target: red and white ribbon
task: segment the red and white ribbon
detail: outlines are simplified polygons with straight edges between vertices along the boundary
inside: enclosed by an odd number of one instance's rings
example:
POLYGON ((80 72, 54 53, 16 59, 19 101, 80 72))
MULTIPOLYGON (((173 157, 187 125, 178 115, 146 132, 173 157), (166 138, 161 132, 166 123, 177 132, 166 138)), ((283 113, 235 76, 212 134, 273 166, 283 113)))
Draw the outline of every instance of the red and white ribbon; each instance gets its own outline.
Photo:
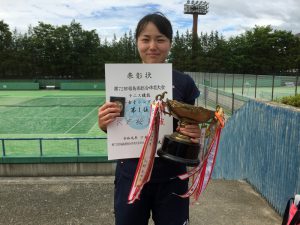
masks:
MULTIPOLYGON (((207 185, 210 180, 212 172, 214 167, 218 149, 219 141, 220 137, 221 129, 224 125, 224 123, 215 123, 214 125, 210 127, 214 132, 213 136, 209 137, 207 141, 209 145, 208 148, 207 152, 205 155, 203 160, 201 160, 200 164, 191 170, 184 174, 177 176, 182 180, 183 180, 187 179, 192 176, 193 180, 191 185, 187 192, 183 194, 178 196, 185 198, 192 196, 194 193, 194 200, 197 201, 200 195, 205 189, 207 185)), ((199 145, 201 149, 201 146, 203 142, 199 145)))
POLYGON ((132 185, 128 198, 128 204, 131 204, 135 202, 139 198, 143 187, 150 179, 153 167, 156 151, 158 139, 160 120, 162 114, 161 107, 161 101, 159 100, 154 102, 151 106, 151 112, 149 129, 142 150, 137 167, 132 185))
MULTIPOLYGON (((194 194, 195 201, 197 201, 200 195, 206 188, 211 177, 217 154, 221 130, 224 126, 224 119, 216 112, 216 117, 208 129, 210 133, 206 141, 204 137, 206 128, 201 129, 202 140, 200 140, 199 148, 202 152, 205 151, 201 157, 200 164, 184 174, 177 176, 182 180, 188 179, 189 177, 193 176, 193 181, 191 186, 187 192, 179 196, 183 198, 187 198, 194 194)), ((132 185, 128 198, 128 204, 134 203, 140 196, 143 187, 150 179, 153 167, 157 145, 159 132, 159 127, 163 108, 161 100, 156 100, 151 106, 151 111, 150 124, 148 132, 139 160, 132 185)))

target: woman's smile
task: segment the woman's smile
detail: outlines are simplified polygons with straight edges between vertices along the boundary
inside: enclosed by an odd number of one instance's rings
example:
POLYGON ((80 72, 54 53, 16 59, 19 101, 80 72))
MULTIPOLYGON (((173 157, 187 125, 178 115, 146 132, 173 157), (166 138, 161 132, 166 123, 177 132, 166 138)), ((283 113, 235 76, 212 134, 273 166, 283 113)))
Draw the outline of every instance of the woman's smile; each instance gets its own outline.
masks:
POLYGON ((156 26, 153 23, 149 22, 144 28, 138 38, 137 43, 138 50, 143 63, 164 63, 169 53, 171 47, 171 43, 169 39, 164 35, 160 33, 156 26))

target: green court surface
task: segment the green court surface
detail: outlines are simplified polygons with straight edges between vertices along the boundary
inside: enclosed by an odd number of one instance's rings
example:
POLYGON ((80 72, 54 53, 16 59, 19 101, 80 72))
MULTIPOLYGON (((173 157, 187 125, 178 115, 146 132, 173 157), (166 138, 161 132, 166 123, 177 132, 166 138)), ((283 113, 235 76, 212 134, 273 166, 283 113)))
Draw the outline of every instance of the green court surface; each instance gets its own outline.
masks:
MULTIPOLYGON (((255 91, 255 87, 249 86, 247 86, 243 88, 239 87, 234 87, 233 89, 230 87, 223 88, 219 88, 220 90, 224 90, 226 92, 231 93, 232 91, 236 94, 242 95, 246 97, 263 99, 266 100, 272 100, 272 88, 270 87, 257 87, 255 91)), ((295 95, 296 87, 294 86, 289 87, 287 86, 283 86, 279 87, 274 87, 273 92, 273 100, 279 98, 286 96, 293 96, 295 95)), ((300 85, 297 88, 297 93, 299 93, 300 89, 300 85)))
POLYGON ((97 123, 97 115, 99 106, 103 104, 105 100, 105 91, 72 91, 50 90, 38 90, 34 91, 0 91, 0 141, 2 141, 0 145, 0 156, 5 156, 17 157, 26 156, 41 156, 41 146, 42 144, 42 156, 78 156, 78 144, 81 156, 106 156, 106 139, 91 139, 100 137, 105 138, 106 134, 99 130, 97 123), (80 140, 79 144, 77 139, 53 140, 50 138, 89 138, 80 140), (38 138, 34 140, 11 140, 13 138, 24 139, 29 138, 38 138), (8 138, 9 140, 5 140, 4 152, 2 138, 8 138), (41 144, 39 138, 44 138, 41 144))

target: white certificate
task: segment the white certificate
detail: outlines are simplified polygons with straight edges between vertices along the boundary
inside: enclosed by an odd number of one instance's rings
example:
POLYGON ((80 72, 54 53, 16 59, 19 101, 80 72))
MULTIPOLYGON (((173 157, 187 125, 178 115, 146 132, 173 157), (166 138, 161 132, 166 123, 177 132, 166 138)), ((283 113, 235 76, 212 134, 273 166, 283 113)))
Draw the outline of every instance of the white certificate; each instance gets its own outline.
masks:
MULTIPOLYGON (((157 95, 167 91, 165 98, 172 99, 172 64, 165 64, 105 64, 105 71, 106 101, 110 101, 111 97, 114 99, 118 99, 118 97, 125 97, 124 115, 123 117, 119 117, 107 127, 108 160, 127 158, 139 158, 148 130, 150 119, 150 106, 157 95)), ((157 148, 160 148, 164 134, 165 135, 173 133, 173 117, 163 114, 159 132, 159 139, 157 148)))

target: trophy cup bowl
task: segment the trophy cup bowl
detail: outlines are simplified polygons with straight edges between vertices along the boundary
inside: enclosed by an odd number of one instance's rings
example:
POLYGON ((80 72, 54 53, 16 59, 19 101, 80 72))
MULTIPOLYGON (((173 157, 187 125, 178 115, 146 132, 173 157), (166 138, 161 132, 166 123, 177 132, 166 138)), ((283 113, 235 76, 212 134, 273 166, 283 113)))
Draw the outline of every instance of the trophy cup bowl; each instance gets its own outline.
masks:
MULTIPOLYGON (((189 137, 179 132, 175 131, 170 135, 165 135, 160 149, 157 152, 158 155, 163 158, 174 162, 186 164, 188 166, 197 166, 200 162, 199 156, 200 150, 199 144, 191 141, 189 137)), ((184 126, 190 124, 195 124, 206 123, 214 118, 215 114, 215 111, 209 110, 202 107, 192 105, 179 102, 175 100, 170 100, 166 99, 165 105, 170 113, 164 112, 170 114, 175 118, 179 120, 179 126, 183 127, 184 126)))

